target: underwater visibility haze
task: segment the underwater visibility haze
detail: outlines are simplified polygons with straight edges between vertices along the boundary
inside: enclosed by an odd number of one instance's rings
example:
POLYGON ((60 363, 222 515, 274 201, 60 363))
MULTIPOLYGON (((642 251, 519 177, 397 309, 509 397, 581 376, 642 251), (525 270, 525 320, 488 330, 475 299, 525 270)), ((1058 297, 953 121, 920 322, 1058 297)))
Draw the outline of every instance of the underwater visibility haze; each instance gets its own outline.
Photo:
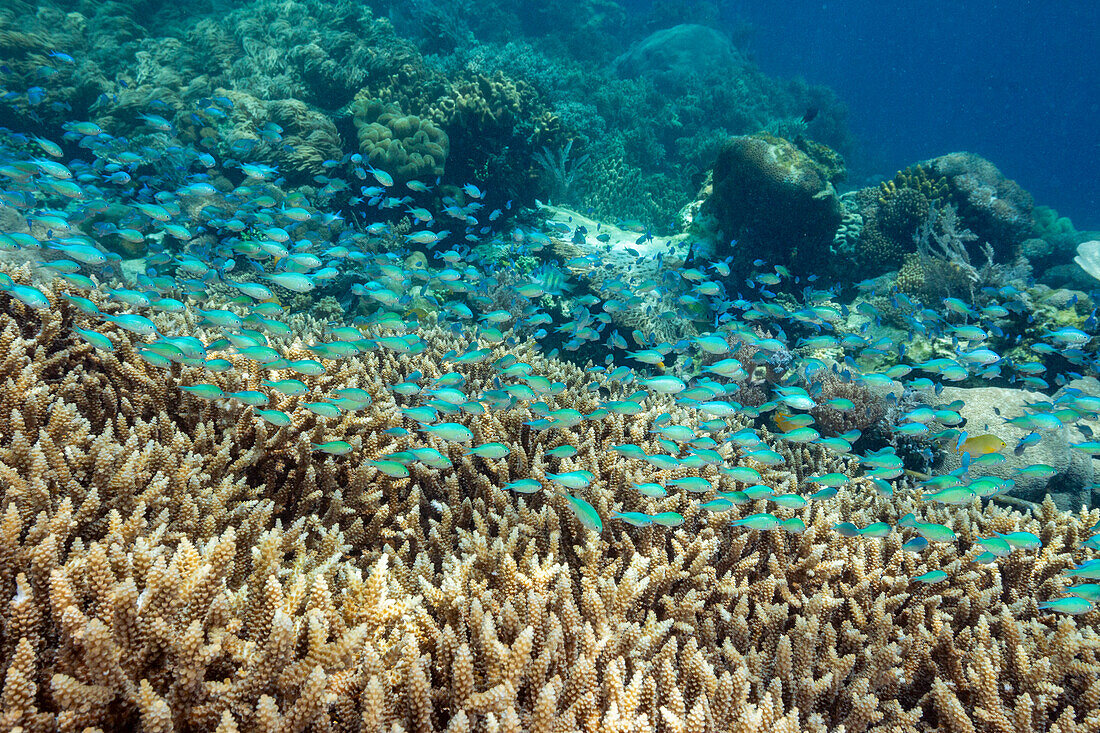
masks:
POLYGON ((1086 230, 1097 196, 1079 172, 1095 163, 1095 146, 1063 164, 965 131, 890 124, 852 77, 834 75, 850 57, 802 70, 773 63, 786 45, 815 35, 811 13, 769 19, 755 3, 467 0, 244 0, 198 3, 9 0, 0 9, 0 723, 2 731, 685 732, 1100 732, 1100 323, 1100 232, 1086 230), (876 170, 883 149, 913 156, 876 170))

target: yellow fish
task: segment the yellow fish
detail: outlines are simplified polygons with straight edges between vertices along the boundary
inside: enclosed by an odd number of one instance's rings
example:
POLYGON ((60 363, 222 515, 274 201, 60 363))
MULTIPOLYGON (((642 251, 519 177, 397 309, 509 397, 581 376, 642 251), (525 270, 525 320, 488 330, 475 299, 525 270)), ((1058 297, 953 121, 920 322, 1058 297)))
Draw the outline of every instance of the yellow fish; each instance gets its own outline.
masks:
POLYGON ((814 422, 813 418, 806 414, 793 414, 784 407, 780 407, 772 413, 772 417, 773 421, 782 432, 787 433, 799 428, 808 426, 814 422))
POLYGON ((1006 442, 994 435, 990 434, 984 434, 967 438, 957 449, 958 454, 968 453, 973 458, 992 453, 998 452, 1006 446, 1006 442))

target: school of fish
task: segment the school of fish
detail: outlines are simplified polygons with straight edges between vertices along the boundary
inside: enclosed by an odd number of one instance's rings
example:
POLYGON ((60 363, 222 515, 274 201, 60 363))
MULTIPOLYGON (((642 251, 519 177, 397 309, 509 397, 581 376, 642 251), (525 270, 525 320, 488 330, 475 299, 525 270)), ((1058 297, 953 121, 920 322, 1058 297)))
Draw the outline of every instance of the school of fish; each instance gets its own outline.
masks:
MULTIPOLYGON (((1014 481, 983 474, 1009 450, 1023 453, 1053 431, 1100 415, 1100 398, 1069 389, 1004 420, 1029 432, 1013 447, 992 432, 969 432, 957 404, 936 400, 945 382, 1003 379, 1041 392, 1097 370, 1092 334, 1068 327, 1046 333, 1030 347, 1036 358, 1021 362, 1004 358, 985 343, 1026 310, 1021 294, 1010 286, 981 294, 981 304, 949 298, 936 310, 896 292, 887 294, 913 333, 949 341, 955 354, 908 364, 905 344, 865 335, 883 316, 866 300, 858 305, 863 332, 848 330, 849 308, 836 302, 836 293, 758 260, 752 273, 731 273, 728 259, 664 268, 659 279, 610 276, 592 294, 569 296, 577 273, 602 266, 597 254, 556 262, 548 249, 554 238, 577 236, 508 205, 485 212, 485 191, 476 183, 445 187, 440 181, 399 181, 355 152, 325 163, 313 196, 283 192, 278 168, 240 155, 221 158, 179 140, 171 115, 189 115, 204 121, 224 117, 233 102, 212 97, 183 112, 152 106, 138 117, 146 131, 130 140, 89 121, 71 121, 51 135, 0 129, 0 200, 20 221, 0 231, 0 258, 33 264, 83 316, 73 332, 97 350, 116 348, 105 322, 130 333, 148 364, 167 369, 178 363, 216 373, 236 368, 226 354, 256 362, 268 375, 261 390, 228 392, 200 379, 181 388, 199 400, 238 401, 276 429, 292 426, 294 409, 328 420, 371 405, 372 394, 358 387, 319 393, 309 382, 344 359, 376 349, 415 356, 428 347, 418 332, 420 316, 430 308, 438 322, 470 338, 470 349, 441 357, 452 370, 432 381, 417 371, 388 386, 412 429, 391 428, 409 447, 371 462, 386 477, 402 481, 416 462, 445 470, 451 461, 422 438, 463 444, 468 455, 487 461, 503 460, 511 450, 501 442, 482 442, 464 419, 488 411, 529 410, 533 431, 567 429, 614 414, 640 415, 650 395, 667 396, 697 415, 689 424, 676 424, 666 412, 647 426, 664 452, 650 453, 636 443, 613 446, 620 460, 648 464, 655 480, 633 486, 643 497, 660 498, 675 490, 695 495, 702 509, 719 514, 744 504, 760 510, 730 522, 746 531, 799 533, 807 527, 798 514, 811 502, 829 502, 841 487, 858 480, 883 495, 915 485, 924 503, 966 507, 1009 493, 1014 481), (820 396, 824 376, 876 390, 901 389, 924 397, 889 427, 894 434, 922 442, 931 465, 932 449, 960 454, 962 468, 939 476, 909 471, 894 446, 856 451, 860 431, 828 436, 817 431, 811 411, 820 404, 840 412, 860 409, 852 400, 820 396), (564 387, 499 349, 529 338, 588 360, 592 394, 619 394, 586 414, 553 401, 564 387), (638 329, 620 334, 615 315, 646 304, 652 294, 706 317, 711 330, 673 344, 638 329), (760 472, 784 462, 775 441, 820 447, 845 461, 851 471, 806 477, 799 493, 774 493, 760 472), (298 335, 284 301, 333 291, 349 317, 329 324, 326 340, 306 345, 315 358, 288 360, 286 345, 298 335), (765 403, 750 407, 737 400, 754 367, 775 371, 765 403), (459 369, 487 362, 494 372, 495 388, 471 394, 459 369), (138 245, 146 252, 142 271, 125 275, 123 259, 103 243, 138 245), (536 254, 544 265, 516 281, 505 263, 536 254), (1056 353, 1080 370, 1048 376, 1043 357, 1056 353), (503 264, 475 251, 489 242, 507 251, 503 264), (698 472, 707 465, 729 479, 724 491, 698 472), (551 304, 568 298, 568 315, 551 304)), ((677 512, 597 511, 587 492, 598 489, 598 477, 570 462, 578 448, 564 443, 546 453, 559 471, 512 481, 500 489, 522 494, 561 492, 580 524, 597 535, 608 521, 672 531, 685 521, 677 512)), ((957 542, 954 530, 911 513, 892 525, 839 523, 834 530, 844 537, 869 541, 904 532, 904 549, 919 554, 932 543, 957 542)), ((1099 560, 1090 558, 1064 573, 1075 584, 1040 607, 1067 614, 1086 614, 1100 599, 1099 582, 1099 560)), ((1011 554, 1042 551, 1038 535, 1018 532, 982 538, 974 563, 994 563, 1011 554)), ((56 307, 46 291, 0 273, 0 292, 32 310, 56 307)), ((317 460, 338 460, 357 451, 347 440, 314 442, 317 460)), ((912 578, 913 583, 951 582, 947 571, 933 570, 912 578)), ((1050 477, 1053 467, 1034 463, 1019 470, 1028 477, 1050 477)), ((1099 524, 1083 542, 1082 552, 1100 550, 1099 524)), ((278 142, 282 130, 268 123, 256 136, 278 142)), ((1100 456, 1100 441, 1075 444, 1074 450, 1100 456)))

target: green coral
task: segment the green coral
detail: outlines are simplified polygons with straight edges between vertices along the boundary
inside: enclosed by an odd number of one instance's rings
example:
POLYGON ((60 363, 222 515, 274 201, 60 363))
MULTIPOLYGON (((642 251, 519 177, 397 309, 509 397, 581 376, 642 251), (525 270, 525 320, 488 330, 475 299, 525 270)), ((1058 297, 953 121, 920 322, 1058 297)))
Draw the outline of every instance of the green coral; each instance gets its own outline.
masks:
POLYGON ((1059 237, 1068 236, 1074 236, 1078 233, 1069 217, 1060 216, 1056 210, 1049 206, 1041 205, 1035 207, 1032 212, 1032 226, 1036 236, 1049 241, 1059 237))
POLYGON ((585 202, 595 217, 610 220, 633 219, 644 223, 654 232, 664 234, 674 229, 675 219, 669 215, 677 201, 674 184, 667 175, 661 173, 649 175, 639 168, 629 164, 621 150, 617 154, 598 157, 592 164, 592 174, 587 177, 585 202))
POLYGON ((357 130, 360 151, 372 165, 388 172, 396 179, 406 181, 422 177, 442 176, 450 145, 447 133, 429 120, 413 115, 405 115, 396 105, 384 103, 377 99, 360 99, 353 103, 353 121, 357 130))

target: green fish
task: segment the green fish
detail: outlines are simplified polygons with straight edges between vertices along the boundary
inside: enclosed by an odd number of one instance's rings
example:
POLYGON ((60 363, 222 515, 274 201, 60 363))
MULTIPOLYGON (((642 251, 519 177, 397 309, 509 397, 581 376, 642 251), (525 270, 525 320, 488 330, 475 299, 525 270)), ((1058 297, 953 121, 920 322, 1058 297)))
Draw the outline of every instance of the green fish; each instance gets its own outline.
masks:
POLYGON ((231 311, 218 309, 204 310, 199 309, 198 311, 208 323, 220 328, 242 329, 243 325, 241 318, 231 311))
POLYGON ((158 368, 167 369, 171 368, 173 361, 148 349, 142 348, 138 348, 138 356, 151 365, 158 368))
POLYGON ((693 493, 705 493, 713 488, 712 484, 706 479, 702 477, 689 476, 670 480, 665 483, 681 488, 693 493))
POLYGON ((578 470, 570 472, 558 474, 547 472, 546 477, 550 480, 574 490, 584 488, 588 486, 595 477, 591 472, 584 470, 578 470))
POLYGON ((254 412, 267 422, 278 427, 285 427, 291 425, 291 418, 287 413, 277 410, 270 410, 256 409, 254 412))
POLYGON ((1092 602, 1081 597, 1075 596, 1069 596, 1048 602, 1038 603, 1039 609, 1051 610, 1072 615, 1078 615, 1086 613, 1092 610, 1094 606, 1092 602))
POLYGON ((683 442, 693 439, 696 435, 694 431, 690 427, 679 425, 671 425, 654 429, 652 432, 659 434, 672 441, 683 442))
POLYGON ((754 500, 768 499, 772 497, 774 492, 771 488, 763 484, 759 484, 751 486, 745 488, 743 492, 749 499, 754 500))
POLYGON ((430 447, 423 447, 410 450, 416 459, 429 466, 438 469, 449 468, 454 465, 448 458, 435 449, 430 447))
POLYGON ((157 333, 156 325, 149 319, 139 315, 133 314, 125 314, 118 316, 108 315, 104 314, 102 318, 126 330, 141 335, 152 335, 157 333))
POLYGON ((1100 584, 1091 583, 1093 584, 1081 584, 1068 587, 1063 590, 1068 594, 1072 594, 1093 602, 1100 602, 1100 584))
POLYGON ((212 372, 227 372, 233 368, 233 363, 228 359, 207 359, 203 365, 212 372))
POLYGON ((861 530, 853 523, 845 521, 834 524, 834 528, 842 537, 853 538, 861 535, 861 530))
POLYGON ((662 512, 651 516, 653 523, 668 527, 676 527, 682 525, 684 520, 683 516, 678 512, 662 512))
POLYGON ((804 521, 798 517, 792 517, 779 523, 779 527, 792 534, 800 534, 804 532, 806 528, 804 521))
POLYGON ((848 441, 839 437, 822 437, 813 442, 837 453, 846 454, 852 451, 852 444, 848 441))
POLYGON ((820 437, 818 431, 808 427, 802 427, 786 432, 780 433, 777 435, 780 439, 791 442, 803 444, 812 442, 820 437))
POLYGON ((1019 531, 1005 534, 998 534, 1004 541, 1014 549, 1031 550, 1039 549, 1042 546, 1041 539, 1036 535, 1030 532, 1019 531))
POLYGON ((303 293, 311 291, 315 286, 313 280, 308 276, 300 273, 286 272, 281 272, 262 276, 275 284, 295 292, 303 293))
POLYGON ((783 456, 777 452, 767 448, 750 451, 745 453, 745 457, 753 460, 764 465, 771 466, 781 465, 786 462, 783 456))
POLYGON ((311 443, 313 450, 339 456, 352 452, 353 448, 348 442, 339 440, 322 443, 311 443))
POLYGON ((74 325, 73 329, 78 335, 94 347, 105 351, 112 352, 115 348, 113 342, 105 335, 93 330, 86 330, 74 325))
POLYGON ((1067 569, 1062 572, 1066 575, 1091 579, 1100 579, 1100 557, 1083 563, 1072 568, 1067 569))
POLYGON ((734 506, 733 502, 726 498, 718 498, 699 504, 699 508, 710 512, 719 513, 727 511, 734 506))
POLYGON ((783 494, 770 497, 771 501, 782 507, 795 509, 799 509, 807 505, 807 501, 802 496, 795 494, 783 494))
POLYGON ((526 494, 534 493, 540 490, 542 486, 540 482, 534 479, 520 479, 506 484, 503 489, 526 494))
POLYGON ((935 493, 927 494, 922 494, 922 499, 926 501, 931 501, 958 506, 963 506, 971 504, 979 497, 967 487, 959 486, 944 489, 935 493))
POLYGON ((667 492, 661 484, 653 483, 639 483, 632 486, 642 494, 651 498, 663 498, 667 496, 667 492))
POLYGON ((930 542, 950 542, 958 540, 956 534, 949 528, 941 524, 914 522, 913 526, 922 537, 930 542))
POLYGON ((769 513, 757 513, 738 520, 734 520, 730 525, 748 527, 749 529, 765 531, 777 528, 780 524, 780 519, 769 513))
POLYGON ((410 475, 409 469, 399 462, 391 460, 377 460, 375 461, 368 461, 368 464, 378 469, 381 473, 394 478, 404 478, 410 475))
POLYGON ((686 384, 676 376, 666 375, 641 380, 637 383, 659 394, 676 394, 687 388, 686 384))
POLYGON ((1054 467, 1046 464, 1033 464, 1017 470, 1016 475, 1031 478, 1048 478, 1055 475, 1057 471, 1054 467))
POLYGON ((200 398, 210 400, 214 400, 225 397, 225 393, 218 385, 205 383, 182 386, 179 388, 200 398))
POLYGON ((1013 549, 1005 539, 1001 536, 994 536, 994 537, 979 539, 977 543, 984 549, 996 557, 1004 557, 1010 555, 1013 549))
POLYGON ((332 391, 336 396, 343 399, 353 400, 364 405, 370 405, 373 399, 370 393, 360 388, 342 388, 332 391))
POLYGON ((941 570, 932 570, 921 575, 914 577, 913 580, 924 583, 929 584, 940 582, 944 580, 948 577, 947 573, 941 570))
POLYGON ((437 417, 437 412, 433 407, 421 406, 420 407, 406 408, 401 409, 401 413, 412 420, 423 423, 432 423, 437 417))
POLYGON ((472 441, 474 437, 473 432, 465 426, 457 423, 449 422, 433 425, 421 425, 420 429, 429 434, 440 438, 446 441, 464 443, 472 441))
POLYGON ((861 530, 860 529, 860 534, 865 537, 880 538, 886 537, 891 531, 890 525, 885 522, 877 522, 869 525, 861 530))
POLYGON ((57 276, 72 286, 85 290, 91 290, 96 287, 96 283, 87 276, 79 273, 68 273, 60 272, 57 276))
POLYGON ((354 400, 343 398, 330 398, 329 402, 342 410, 350 411, 354 412, 366 408, 369 404, 354 400))
POLYGON ((545 452, 545 455, 556 458, 569 458, 577 454, 578 449, 571 445, 564 445, 545 452))
POLYGON ((846 484, 852 480, 843 473, 829 473, 819 476, 811 476, 806 478, 806 481, 825 487, 838 487, 846 484))
POLYGON ((37 309, 48 309, 50 306, 50 302, 46 295, 35 287, 13 284, 5 288, 8 293, 14 298, 30 308, 37 309))
POLYGON ((87 315, 100 316, 101 313, 97 305, 92 301, 86 298, 69 294, 63 294, 62 297, 87 315))
POLYGON ((671 455, 660 454, 654 455, 647 455, 644 460, 651 465, 660 470, 673 470, 681 466, 680 461, 671 455))
POLYGON ((337 418, 342 414, 341 409, 335 405, 327 402, 308 402, 301 405, 309 411, 321 417, 328 418, 337 418))
POLYGON ((248 390, 230 393, 228 396, 253 407, 259 407, 267 404, 269 400, 268 396, 261 392, 248 390))
POLYGON ((510 448, 500 443, 488 443, 470 448, 466 454, 467 456, 474 455, 484 458, 493 459, 498 459, 503 458, 510 453, 510 448))
POLYGON ((565 496, 569 503, 571 509, 577 518, 586 529, 599 533, 601 533, 603 528, 602 520, 593 506, 583 499, 566 493, 565 496))
POLYGON ((277 391, 286 396, 294 396, 304 394, 308 392, 308 387, 301 381, 294 379, 285 379, 277 381, 263 381, 261 384, 277 391))
POLYGON ((317 361, 308 359, 292 361, 287 363, 287 368, 301 375, 315 376, 320 375, 326 372, 324 365, 317 361))
POLYGON ((651 516, 641 512, 612 512, 612 516, 625 522, 633 526, 640 527, 650 525, 653 521, 651 516))
POLYGON ((729 467, 721 469, 722 473, 737 481, 750 484, 759 483, 762 479, 761 474, 756 469, 749 466, 738 466, 736 467, 729 467))
POLYGON ((280 359, 281 357, 280 353, 271 347, 263 346, 252 346, 238 349, 238 353, 248 359, 259 362, 261 364, 268 365, 280 359))

